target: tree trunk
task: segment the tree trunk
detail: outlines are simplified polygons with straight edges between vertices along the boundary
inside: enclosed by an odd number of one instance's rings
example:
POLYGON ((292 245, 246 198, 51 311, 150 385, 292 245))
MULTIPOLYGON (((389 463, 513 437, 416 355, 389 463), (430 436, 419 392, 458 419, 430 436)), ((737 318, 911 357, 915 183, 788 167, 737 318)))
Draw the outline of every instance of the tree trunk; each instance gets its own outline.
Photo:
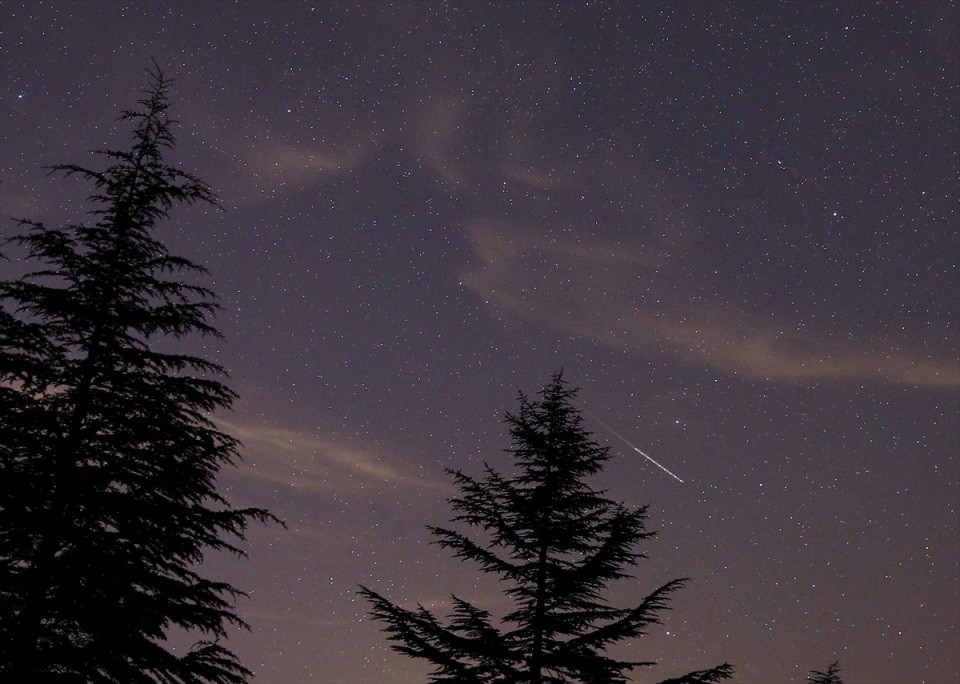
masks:
POLYGON ((533 641, 530 665, 530 684, 541 684, 542 678, 543 645, 547 571, 547 546, 544 542, 540 547, 538 560, 535 610, 533 622, 533 641))

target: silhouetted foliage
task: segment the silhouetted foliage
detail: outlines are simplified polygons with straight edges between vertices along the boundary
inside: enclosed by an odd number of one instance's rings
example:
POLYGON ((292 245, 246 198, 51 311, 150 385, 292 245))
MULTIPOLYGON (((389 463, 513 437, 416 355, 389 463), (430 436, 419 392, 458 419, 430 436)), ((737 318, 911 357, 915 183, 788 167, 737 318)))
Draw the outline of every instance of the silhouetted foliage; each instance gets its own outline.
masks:
MULTIPOLYGON (((439 545, 501 578, 514 609, 496 624, 489 613, 453 595, 451 621, 446 626, 422 606, 413 611, 398 606, 365 586, 359 591, 372 605, 372 615, 383 623, 394 650, 433 663, 432 682, 544 684, 565 682, 610 683, 626 681, 625 674, 636 667, 654 665, 652 661, 620 661, 605 654, 610 645, 644 635, 667 606, 669 596, 687 581, 681 578, 664 584, 633 607, 615 609, 600 596, 608 583, 631 576, 629 570, 643 555, 633 548, 655 534, 645 530, 646 508, 631 509, 604 497, 604 492, 589 488, 586 478, 599 472, 609 457, 609 447, 600 447, 583 427, 579 411, 570 404, 577 390, 567 388, 559 372, 533 402, 521 393, 519 413, 507 415, 517 475, 506 477, 487 466, 483 477, 478 480, 459 471, 451 471, 461 494, 450 501, 456 514, 452 521, 482 530, 489 539, 484 545, 453 529, 430 527, 439 545)), ((709 684, 731 677, 733 668, 727 664, 670 681, 709 684)))
POLYGON ((155 227, 176 204, 216 203, 208 186, 195 177, 163 162, 163 153, 174 145, 167 95, 170 84, 155 64, 139 107, 120 116, 134 127, 131 150, 97 152, 109 162, 103 171, 73 165, 56 166, 53 170, 91 182, 92 222, 52 228, 36 221, 20 221, 21 232, 12 239, 40 268, 22 278, 0 282, 0 594, 0 679, 12 682, 244 682, 250 673, 220 641, 230 626, 246 626, 231 607, 240 591, 227 583, 207 579, 196 572, 208 549, 243 554, 238 545, 249 522, 272 519, 264 509, 235 509, 214 489, 217 472, 236 458, 237 441, 216 429, 207 413, 230 405, 235 395, 219 381, 221 366, 195 356, 158 351, 155 343, 195 334, 218 335, 208 320, 216 308, 212 291, 182 282, 182 277, 204 271, 187 259, 171 255, 154 236, 155 227), (173 627, 197 634, 200 640, 183 655, 164 648, 166 636, 173 627))
POLYGON ((680 677, 667 679, 660 682, 660 684, 713 684, 732 677, 735 668, 726 663, 717 667, 708 670, 694 671, 680 677))
POLYGON ((840 674, 839 661, 835 661, 829 665, 826 672, 811 670, 806 681, 810 684, 844 684, 840 674))

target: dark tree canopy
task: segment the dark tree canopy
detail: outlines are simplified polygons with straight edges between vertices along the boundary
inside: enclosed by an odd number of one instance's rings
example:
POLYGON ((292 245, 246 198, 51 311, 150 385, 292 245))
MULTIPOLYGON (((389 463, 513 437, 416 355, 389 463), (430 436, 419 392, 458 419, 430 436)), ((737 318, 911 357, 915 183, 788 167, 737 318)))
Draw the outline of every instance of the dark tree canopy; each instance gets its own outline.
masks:
POLYGON ((843 680, 840 676, 840 672, 839 661, 833 661, 825 672, 815 670, 811 670, 806 681, 810 684, 843 684, 843 680))
POLYGON ((245 626, 232 607, 240 590, 197 574, 207 550, 244 554, 238 545, 249 522, 272 518, 264 509, 235 509, 215 490, 216 473, 237 458, 237 441, 215 428, 208 413, 229 407, 235 395, 216 378, 224 373, 219 365, 200 357, 157 350, 187 335, 218 335, 209 320, 216 308, 212 291, 183 281, 204 271, 197 264, 172 254, 155 238, 155 228, 177 204, 216 203, 208 185, 163 160, 175 141, 167 113, 169 82, 155 65, 139 106, 120 117, 134 128, 131 149, 98 151, 107 164, 103 171, 67 164, 53 170, 91 183, 91 220, 55 229, 35 221, 20 221, 21 231, 10 240, 40 267, 22 278, 0 282, 0 661, 0 680, 15 682, 78 681, 101 682, 243 682, 250 673, 220 641, 231 626, 245 626), (176 654, 165 648, 165 638, 172 628, 197 634, 198 641, 187 653, 176 654))
MULTIPOLYGON (((360 593, 372 603, 372 615, 383 623, 394 650, 433 664, 432 682, 553 684, 565 682, 606 683, 624 682, 631 669, 656 664, 650 660, 620 661, 606 653, 609 646, 644 635, 667 606, 670 595, 686 582, 685 578, 669 581, 631 607, 615 608, 602 599, 603 590, 613 581, 630 578, 633 565, 645 555, 636 550, 637 544, 654 536, 645 529, 646 508, 628 508, 587 485, 587 478, 600 472, 609 457, 609 447, 600 447, 583 427, 579 411, 570 403, 577 391, 567 388, 559 372, 533 401, 521 393, 519 413, 507 415, 516 474, 508 478, 488 466, 482 479, 451 470, 461 494, 450 501, 456 513, 452 522, 483 532, 487 541, 482 544, 456 529, 430 528, 439 545, 502 579, 514 609, 497 622, 489 613, 453 595, 453 612, 446 626, 424 607, 408 611, 364 586, 360 593)), ((731 677, 734 668, 726 664, 671 680, 674 684, 710 684, 731 677)))

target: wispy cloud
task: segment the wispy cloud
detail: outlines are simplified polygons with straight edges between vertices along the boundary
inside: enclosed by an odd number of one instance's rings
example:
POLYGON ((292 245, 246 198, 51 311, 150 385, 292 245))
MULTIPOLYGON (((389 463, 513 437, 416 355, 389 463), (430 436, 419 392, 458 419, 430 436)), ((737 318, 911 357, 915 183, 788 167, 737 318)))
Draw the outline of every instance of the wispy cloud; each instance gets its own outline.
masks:
POLYGON ((182 106, 182 123, 187 130, 198 134, 200 139, 215 140, 217 153, 227 163, 213 173, 221 175, 216 180, 228 202, 255 202, 260 195, 295 190, 311 185, 320 185, 355 173, 381 142, 371 127, 350 127, 342 121, 324 119, 324 126, 314 126, 303 122, 322 117, 320 111, 292 114, 289 121, 269 122, 243 115, 223 115, 222 110, 204 102, 202 95, 198 93, 182 106))
POLYGON ((3 233, 8 234, 12 232, 9 225, 10 220, 25 219, 37 219, 41 208, 37 200, 22 188, 11 185, 8 179, 2 189, 2 210, 0 210, 0 219, 5 223, 3 233))
POLYGON ((467 180, 466 173, 458 159, 458 143, 462 138, 462 127, 466 104, 462 98, 446 95, 435 95, 427 100, 417 112, 414 125, 416 150, 424 163, 434 170, 449 185, 457 185, 467 180))
POLYGON ((466 228, 478 261, 461 277, 465 284, 507 314, 592 339, 608 347, 639 353, 665 353, 687 362, 700 363, 733 375, 753 380, 810 382, 840 380, 875 381, 915 386, 960 387, 960 366, 955 359, 929 356, 894 340, 875 337, 868 343, 839 338, 838 332, 772 317, 761 318, 717 297, 709 301, 686 298, 675 284, 681 276, 678 260, 651 249, 650 254, 593 236, 581 242, 567 236, 556 237, 498 221, 476 221, 466 228))
POLYGON ((244 459, 237 468, 241 474, 306 491, 333 492, 347 494, 383 487, 399 487, 443 491, 450 486, 421 476, 414 470, 357 445, 293 429, 248 424, 218 419, 219 427, 243 442, 244 459))
POLYGON ((510 162, 503 165, 502 170, 506 178, 535 190, 554 190, 563 187, 563 182, 559 173, 552 169, 548 170, 537 167, 529 163, 522 163, 510 162))
POLYGON ((240 154, 242 167, 254 186, 260 189, 294 189, 313 183, 320 183, 348 175, 356 170, 376 144, 373 136, 355 139, 345 143, 327 146, 316 143, 295 142, 264 133, 256 136, 248 136, 248 143, 240 154))
POLYGON ((342 627, 356 621, 352 619, 339 619, 310 617, 302 615, 283 613, 274 610, 258 609, 245 610, 243 614, 244 619, 251 623, 260 623, 264 622, 294 625, 304 628, 315 627, 321 628, 342 627))

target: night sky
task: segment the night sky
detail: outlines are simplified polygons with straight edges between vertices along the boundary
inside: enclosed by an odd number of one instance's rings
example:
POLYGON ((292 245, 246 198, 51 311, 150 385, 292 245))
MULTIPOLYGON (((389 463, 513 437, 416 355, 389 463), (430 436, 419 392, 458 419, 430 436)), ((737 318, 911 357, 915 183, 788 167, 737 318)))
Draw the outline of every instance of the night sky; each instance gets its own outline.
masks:
MULTIPOLYGON (((580 393, 586 424, 615 455, 596 484, 628 504, 650 504, 648 559, 608 594, 615 606, 633 603, 671 578, 690 576, 663 625, 618 654, 661 663, 634 675, 643 684, 730 660, 743 684, 793 683, 839 658, 847 684, 960 682, 960 466, 958 228, 958 5, 953 2, 408 3, 188 2, 12 2, 0 5, 2 40, 2 236, 14 232, 13 216, 55 224, 82 219, 89 186, 46 176, 45 164, 99 164, 87 150, 127 145, 128 133, 114 118, 136 100, 151 56, 175 79, 172 111, 182 124, 170 159, 213 185, 227 210, 178 209, 159 234, 173 252, 204 263, 224 308, 216 321, 226 340, 187 343, 227 367, 240 400, 219 423, 245 443, 243 464, 220 479, 234 504, 267 506, 289 524, 251 529, 246 560, 212 557, 206 572, 249 591, 238 610, 252 626, 229 643, 262 684, 423 682, 428 666, 391 651, 354 591, 360 582, 407 606, 420 602, 442 614, 451 591, 500 615, 506 606, 495 581, 433 546, 424 525, 447 523, 452 488, 444 467, 479 474, 484 461, 507 471, 505 411, 515 409, 518 390, 535 393, 560 366, 580 393), (627 445, 637 445, 684 481, 678 483, 627 445)), ((25 268, 15 252, 6 278, 25 268)))

